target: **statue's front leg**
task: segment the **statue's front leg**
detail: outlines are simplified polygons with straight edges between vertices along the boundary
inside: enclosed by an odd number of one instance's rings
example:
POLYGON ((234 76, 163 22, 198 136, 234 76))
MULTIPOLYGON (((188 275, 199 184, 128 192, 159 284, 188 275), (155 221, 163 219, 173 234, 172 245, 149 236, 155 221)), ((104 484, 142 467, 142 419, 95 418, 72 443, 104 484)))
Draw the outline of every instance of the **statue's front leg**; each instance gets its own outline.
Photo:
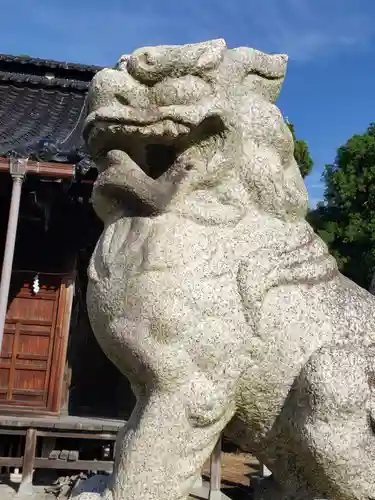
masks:
POLYGON ((181 390, 166 393, 154 392, 148 399, 140 400, 128 423, 120 443, 118 439, 115 467, 110 486, 114 500, 133 500, 137 498, 144 500, 179 500, 187 497, 194 484, 197 474, 210 455, 223 429, 233 414, 233 407, 228 405, 228 410, 215 422, 206 422, 204 426, 198 426, 197 421, 192 419, 186 405, 186 391, 181 390))
POLYGON ((280 422, 286 424, 284 429, 289 435, 290 456, 294 452, 294 468, 302 482, 306 481, 313 489, 331 500, 375 500, 375 483, 373 471, 375 460, 375 441, 372 404, 373 394, 374 353, 373 349, 356 345, 343 345, 326 345, 312 356, 303 368, 288 402, 285 406, 285 412, 280 418, 280 422))

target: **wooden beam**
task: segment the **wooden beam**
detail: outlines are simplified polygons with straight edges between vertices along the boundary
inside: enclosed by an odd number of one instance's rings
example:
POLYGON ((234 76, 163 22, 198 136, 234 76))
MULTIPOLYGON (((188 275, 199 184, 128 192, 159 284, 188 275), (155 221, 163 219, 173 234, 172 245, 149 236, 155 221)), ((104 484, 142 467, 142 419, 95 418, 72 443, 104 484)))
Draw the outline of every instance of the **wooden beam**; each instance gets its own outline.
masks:
MULTIPOLYGON (((85 460, 70 461, 64 460, 43 458, 34 458, 33 465, 33 469, 46 469, 73 470, 84 471, 95 470, 99 471, 112 472, 113 468, 113 461, 85 460)), ((0 467, 24 467, 24 457, 0 457, 0 467)), ((28 485, 29 489, 28 490, 30 493, 32 485, 31 481, 28 485)), ((22 479, 20 490, 23 483, 22 479)))
POLYGON ((101 433, 92 433, 92 434, 85 432, 65 432, 43 431, 37 431, 37 435, 41 437, 67 438, 70 439, 86 439, 110 441, 115 441, 117 437, 117 433, 113 434, 101 433))
POLYGON ((48 469, 69 470, 87 471, 94 470, 99 471, 112 472, 113 468, 113 461, 86 460, 88 461, 81 460, 73 461, 72 462, 65 460, 52 460, 44 458, 36 458, 34 461, 34 468, 48 469))
POLYGON ((23 463, 23 457, 0 457, 0 467, 15 467, 19 468, 22 467, 23 463))
MULTIPOLYGON (((59 163, 39 162, 29 160, 27 164, 27 168, 26 173, 29 175, 36 175, 46 177, 58 178, 65 179, 71 179, 74 175, 74 165, 68 164, 59 163)), ((0 158, 0 172, 10 172, 9 159, 5 158, 0 158)))
POLYGON ((4 428, 0 429, 0 435, 6 435, 4 436, 13 435, 22 436, 26 436, 27 431, 24 429, 2 429, 4 428))

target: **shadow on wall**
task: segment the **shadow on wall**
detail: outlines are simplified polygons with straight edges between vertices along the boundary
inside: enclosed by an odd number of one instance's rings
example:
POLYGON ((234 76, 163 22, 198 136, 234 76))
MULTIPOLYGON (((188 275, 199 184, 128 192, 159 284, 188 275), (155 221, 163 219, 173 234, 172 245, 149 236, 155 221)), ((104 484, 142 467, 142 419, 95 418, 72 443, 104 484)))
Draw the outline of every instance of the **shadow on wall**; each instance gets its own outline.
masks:
POLYGON ((71 378, 69 404, 69 414, 76 416, 97 417, 119 419, 128 419, 135 405, 135 397, 127 380, 106 356, 98 344, 91 328, 86 307, 87 267, 93 248, 89 248, 81 252, 78 261, 78 270, 76 284, 76 295, 73 307, 68 352, 68 361, 71 371, 71 378))

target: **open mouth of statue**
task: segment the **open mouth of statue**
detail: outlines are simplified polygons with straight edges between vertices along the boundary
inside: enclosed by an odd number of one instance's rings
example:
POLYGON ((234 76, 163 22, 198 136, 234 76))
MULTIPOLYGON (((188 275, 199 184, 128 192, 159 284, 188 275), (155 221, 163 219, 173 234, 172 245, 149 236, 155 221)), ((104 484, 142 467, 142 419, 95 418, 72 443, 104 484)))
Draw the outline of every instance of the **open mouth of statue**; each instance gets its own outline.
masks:
POLYGON ((168 120, 162 120, 152 124, 140 125, 132 123, 120 123, 112 121, 96 121, 85 131, 90 153, 97 165, 99 172, 103 172, 117 164, 122 163, 124 168, 130 163, 133 167, 137 166, 150 179, 157 180, 163 178, 169 171, 184 168, 181 158, 186 151, 193 145, 222 131, 222 122, 214 117, 210 117, 203 120, 201 124, 194 127, 168 120))
MULTIPOLYGON (((190 129, 184 125, 176 124, 169 120, 153 124, 140 126, 132 124, 126 124, 96 123, 90 132, 89 141, 91 153, 101 171, 111 166, 113 159, 112 151, 120 151, 124 153, 151 179, 158 179, 174 165, 180 153, 186 149, 188 142, 187 138, 190 133, 190 129)), ((121 155, 114 156, 120 161, 121 155)))
POLYGON ((205 141, 224 131, 223 121, 217 115, 205 118, 197 125, 189 125, 176 122, 169 119, 140 124, 129 120, 106 120, 96 117, 85 126, 84 135, 90 154, 97 166, 99 174, 96 183, 96 193, 102 193, 106 198, 115 199, 133 213, 148 215, 162 212, 173 196, 180 182, 194 167, 190 153, 192 147, 199 146, 205 141))

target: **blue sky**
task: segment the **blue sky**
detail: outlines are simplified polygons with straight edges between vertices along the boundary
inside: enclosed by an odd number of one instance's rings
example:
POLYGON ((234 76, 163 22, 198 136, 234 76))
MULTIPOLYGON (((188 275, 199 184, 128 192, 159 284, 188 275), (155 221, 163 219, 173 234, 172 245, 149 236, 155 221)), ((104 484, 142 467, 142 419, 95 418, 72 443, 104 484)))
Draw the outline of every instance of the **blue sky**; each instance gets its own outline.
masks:
POLYGON ((297 136, 307 141, 315 164, 313 172, 306 180, 310 195, 310 202, 313 206, 322 196, 321 175, 324 165, 334 160, 336 149, 354 133, 362 133, 375 118, 375 0, 113 0, 0 0, 0 5, 3 16, 0 39, 0 52, 14 55, 25 53, 37 57, 100 65, 113 65, 120 55, 143 45, 188 43, 224 37, 229 47, 248 46, 270 52, 287 52, 290 57, 287 76, 278 104, 284 113, 295 125, 297 136))

